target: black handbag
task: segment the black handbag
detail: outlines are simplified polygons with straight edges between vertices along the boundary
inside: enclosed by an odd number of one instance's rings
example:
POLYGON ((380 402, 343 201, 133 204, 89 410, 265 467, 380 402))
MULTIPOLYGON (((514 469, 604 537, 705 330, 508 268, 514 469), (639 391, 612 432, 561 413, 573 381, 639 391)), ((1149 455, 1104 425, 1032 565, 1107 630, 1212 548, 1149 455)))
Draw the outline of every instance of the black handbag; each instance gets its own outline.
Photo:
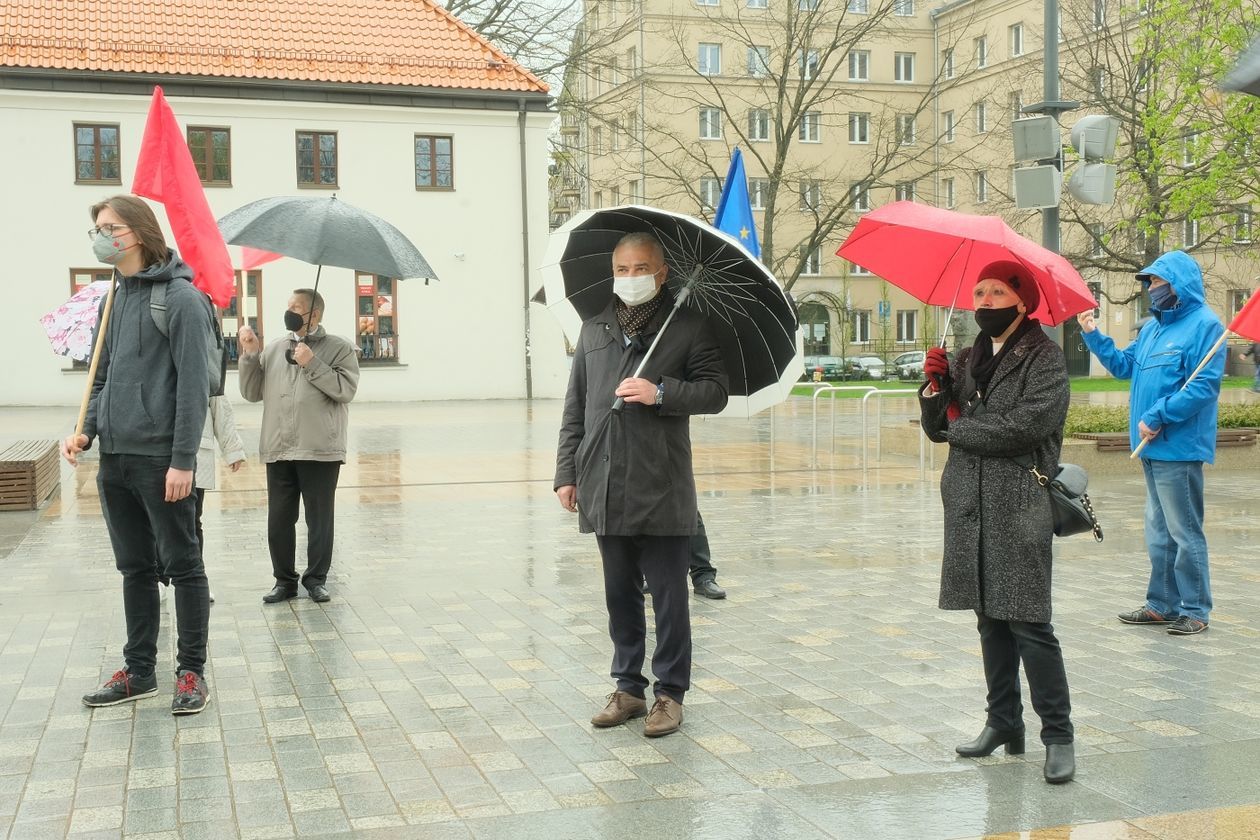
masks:
POLYGON ((1051 503, 1054 536, 1065 537, 1081 533, 1092 532, 1096 541, 1103 541, 1103 532, 1094 512, 1090 499, 1086 491, 1088 477, 1084 468, 1074 464, 1060 464, 1055 476, 1051 478, 1041 473, 1029 457, 1012 460, 1029 470, 1040 486, 1047 487, 1051 503))

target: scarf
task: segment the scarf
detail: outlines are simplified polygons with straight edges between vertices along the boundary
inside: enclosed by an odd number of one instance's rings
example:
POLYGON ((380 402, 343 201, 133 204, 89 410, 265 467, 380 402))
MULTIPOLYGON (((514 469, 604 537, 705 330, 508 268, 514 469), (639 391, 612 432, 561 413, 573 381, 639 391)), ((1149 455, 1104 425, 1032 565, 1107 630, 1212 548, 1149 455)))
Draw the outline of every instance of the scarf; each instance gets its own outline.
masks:
POLYGON ((982 333, 978 335, 974 343, 968 360, 970 376, 982 398, 987 394, 989 383, 1004 357, 1019 341, 1029 331, 1040 328, 1040 322, 1026 315, 995 355, 992 339, 982 333))
POLYGON ((640 305, 631 307, 625 304, 620 298, 616 298, 616 317, 624 335, 628 338, 634 337, 644 329, 660 309, 666 297, 663 286, 652 299, 640 305))

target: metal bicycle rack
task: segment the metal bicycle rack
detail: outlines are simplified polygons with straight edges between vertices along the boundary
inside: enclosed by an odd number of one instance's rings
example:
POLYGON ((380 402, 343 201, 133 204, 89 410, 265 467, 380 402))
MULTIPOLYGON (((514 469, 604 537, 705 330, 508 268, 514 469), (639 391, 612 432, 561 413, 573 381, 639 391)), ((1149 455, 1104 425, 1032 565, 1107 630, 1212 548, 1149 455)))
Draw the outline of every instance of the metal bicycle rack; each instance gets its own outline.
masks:
MULTIPOLYGON (((842 386, 813 383, 808 383, 816 389, 811 398, 812 404, 812 438, 811 461, 814 467, 818 467, 817 450, 817 416, 818 396, 823 393, 839 391, 863 391, 870 392, 878 390, 873 386, 842 386)), ((835 454, 835 438, 836 434, 835 425, 835 398, 831 400, 831 453, 835 454)))

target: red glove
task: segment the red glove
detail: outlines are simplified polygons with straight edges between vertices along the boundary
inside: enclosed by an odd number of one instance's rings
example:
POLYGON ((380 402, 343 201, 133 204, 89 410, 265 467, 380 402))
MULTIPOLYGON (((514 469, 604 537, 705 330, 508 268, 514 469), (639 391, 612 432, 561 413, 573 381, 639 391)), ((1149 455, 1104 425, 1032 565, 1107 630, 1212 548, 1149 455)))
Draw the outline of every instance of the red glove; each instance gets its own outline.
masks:
POLYGON ((934 387, 938 392, 946 390, 946 386, 950 378, 949 367, 949 360, 944 349, 940 347, 932 347, 927 351, 923 366, 925 377, 932 381, 934 387))

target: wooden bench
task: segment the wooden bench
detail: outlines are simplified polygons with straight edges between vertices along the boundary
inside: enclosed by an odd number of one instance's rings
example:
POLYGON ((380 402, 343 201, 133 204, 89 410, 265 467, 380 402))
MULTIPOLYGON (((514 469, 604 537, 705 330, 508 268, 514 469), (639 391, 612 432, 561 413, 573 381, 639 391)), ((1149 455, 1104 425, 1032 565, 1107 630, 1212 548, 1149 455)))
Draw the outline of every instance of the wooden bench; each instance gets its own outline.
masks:
MULTIPOLYGON (((1119 433, 1079 433, 1071 436, 1078 439, 1095 440, 1098 451, 1131 451, 1128 432, 1119 433)), ((1217 448, 1231 446, 1248 446, 1255 445, 1257 441, 1257 429, 1251 428, 1217 429, 1217 448)))
POLYGON ((59 485, 60 479, 58 444, 52 441, 32 441, 16 442, 0 453, 0 510, 37 510, 59 485))

